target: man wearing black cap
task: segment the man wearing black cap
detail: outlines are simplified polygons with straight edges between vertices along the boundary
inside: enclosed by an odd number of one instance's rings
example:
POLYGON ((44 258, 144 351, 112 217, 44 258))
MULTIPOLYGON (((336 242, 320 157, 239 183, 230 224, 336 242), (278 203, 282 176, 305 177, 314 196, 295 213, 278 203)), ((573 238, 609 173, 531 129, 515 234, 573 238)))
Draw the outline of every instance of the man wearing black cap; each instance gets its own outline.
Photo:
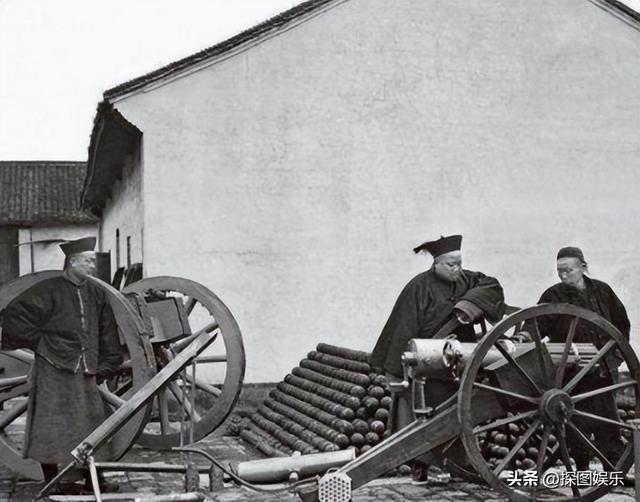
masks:
MULTIPOLYGON (((607 283, 587 277, 588 266, 581 249, 576 247, 563 247, 557 254, 557 272, 561 282, 550 287, 542 295, 538 303, 567 303, 579 306, 595 312, 609 321, 629 340, 630 324, 624 305, 607 283)), ((614 463, 624 449, 618 427, 575 417, 574 421, 587 437, 594 433, 596 447, 614 463)), ((598 373, 585 376, 575 389, 576 394, 608 386, 617 381, 618 369, 622 359, 616 350, 612 350, 605 357, 605 366, 598 373)), ((579 409, 618 421, 618 417, 614 399, 611 394, 600 394, 583 401, 577 405, 579 409)), ((552 342, 564 342, 569 331, 570 319, 564 316, 539 322, 542 336, 548 336, 552 342)), ((588 470, 592 451, 572 430, 568 430, 570 450, 576 462, 577 470, 582 471, 588 470)), ((601 348, 601 336, 597 329, 586 323, 578 323, 573 339, 573 343, 592 343, 601 348)), ((576 372, 567 372, 565 379, 573 376, 576 372)))
POLYGON ((41 463, 46 483, 58 473, 58 464, 65 464, 72 460, 69 452, 106 419, 106 410, 97 387, 96 378, 110 373, 121 365, 122 355, 115 320, 104 291, 86 277, 95 273, 95 238, 85 238, 60 245, 66 256, 64 274, 40 282, 20 295, 7 306, 3 313, 2 349, 9 350, 23 348, 33 350, 35 357, 31 377, 31 384, 23 455, 41 463))
MULTIPOLYGON (((402 379, 401 356, 411 338, 431 338, 448 321, 455 315, 462 323, 455 331, 461 341, 477 342, 471 322, 485 318, 494 322, 502 318, 505 308, 503 291, 498 281, 481 273, 462 269, 461 235, 454 235, 423 243, 415 248, 414 253, 429 252, 434 258, 431 268, 415 277, 406 285, 400 294, 371 354, 371 365, 383 370, 390 378, 402 379)), ((409 424, 413 419, 410 396, 406 393, 397 393, 391 415, 392 428, 393 432, 409 424)), ((444 399, 451 390, 442 381, 430 386, 428 381, 427 399, 434 398, 436 402, 444 399)), ((425 477, 426 465, 417 464, 419 475, 414 465, 414 476, 419 479, 425 477)), ((425 464, 433 462, 434 457, 428 455, 422 458, 425 464)), ((430 405, 437 404, 433 400, 430 405)))

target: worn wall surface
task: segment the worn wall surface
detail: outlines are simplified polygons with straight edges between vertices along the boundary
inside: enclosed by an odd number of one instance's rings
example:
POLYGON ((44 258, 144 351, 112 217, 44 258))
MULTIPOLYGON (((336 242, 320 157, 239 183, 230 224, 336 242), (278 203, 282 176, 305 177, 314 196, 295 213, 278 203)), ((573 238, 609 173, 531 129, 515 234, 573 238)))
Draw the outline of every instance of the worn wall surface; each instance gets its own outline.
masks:
POLYGON ((142 188, 142 173, 143 169, 141 152, 139 149, 135 155, 126 158, 122 170, 122 178, 115 183, 111 195, 104 208, 99 233, 99 251, 110 252, 112 275, 119 266, 127 267, 127 238, 129 238, 130 247, 129 258, 131 263, 142 262, 143 252, 143 211, 142 188), (119 238, 115 237, 119 232, 119 238))
MULTIPOLYGON (((276 381, 320 341, 371 350, 400 289, 413 276, 430 265, 429 259, 411 253, 412 246, 441 234, 462 233, 465 267, 498 276, 512 305, 533 305, 545 288, 555 282, 555 252, 568 243, 583 247, 593 276, 609 282, 627 305, 635 327, 640 324, 640 266, 637 259, 640 236, 634 229, 640 210, 638 166, 640 155, 640 33, 585 0, 507 1, 350 0, 254 47, 205 68, 115 103, 118 110, 144 133, 144 227, 146 275, 172 274, 190 277, 212 288, 233 311, 245 335, 249 381, 276 381)), ((113 222, 102 229, 111 236, 113 222)))
POLYGON ((35 242, 46 240, 57 239, 72 240, 90 236, 97 236, 97 225, 67 225, 69 226, 23 228, 19 230, 19 249, 20 275, 46 270, 62 270, 64 262, 64 255, 60 248, 58 243, 53 243, 35 242), (26 244, 30 242, 36 243, 32 245, 26 244))

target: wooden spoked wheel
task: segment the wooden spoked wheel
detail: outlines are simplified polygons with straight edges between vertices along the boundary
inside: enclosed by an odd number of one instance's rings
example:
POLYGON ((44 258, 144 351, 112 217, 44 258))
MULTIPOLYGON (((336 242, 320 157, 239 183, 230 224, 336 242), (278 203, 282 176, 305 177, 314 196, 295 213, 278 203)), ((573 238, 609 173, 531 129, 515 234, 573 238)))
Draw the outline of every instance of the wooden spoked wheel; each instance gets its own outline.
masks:
MULTIPOLYGON (((24 429, 30 388, 28 376, 34 357, 32 351, 22 350, 0 352, 0 363, 10 371, 2 374, 0 378, 0 402, 2 406, 0 413, 0 462, 25 479, 42 480, 40 464, 30 459, 23 458, 21 450, 24 439, 24 429)), ((116 319, 121 339, 130 360, 124 365, 132 369, 129 372, 132 392, 136 390, 146 383, 155 373, 155 364, 152 351, 145 328, 125 297, 113 288, 101 281, 91 278, 105 290, 116 319)), ((110 460, 117 460, 128 450, 147 419, 149 407, 145 407, 114 435, 109 448, 101 452, 101 457, 110 460)), ((4 285, 0 290, 0 316, 3 309, 18 295, 42 281, 62 275, 60 271, 43 271, 21 277, 4 285)), ((103 391, 103 399, 113 409, 123 403, 122 398, 103 391)))
POLYGON ((143 279, 126 287, 122 292, 141 294, 147 302, 159 297, 173 297, 180 301, 184 307, 192 336, 173 338, 171 333, 164 333, 162 341, 152 339, 158 371, 182 350, 196 335, 206 332, 217 339, 182 374, 177 376, 157 394, 151 420, 139 438, 138 444, 157 449, 168 449, 181 444, 198 441, 212 432, 221 424, 231 411, 239 396, 245 372, 245 356, 240 330, 230 311, 214 293, 205 287, 191 280, 167 276, 143 279), (183 424, 193 424, 186 434, 183 424))
POLYGON ((471 464, 489 485, 517 501, 552 500, 556 501, 595 500, 613 488, 606 483, 593 483, 594 478, 605 479, 612 470, 626 475, 632 463, 633 441, 629 439, 632 426, 608 412, 584 407, 597 399, 604 403, 612 403, 615 411, 615 395, 622 392, 631 393, 635 399, 635 413, 639 411, 640 371, 637 357, 630 345, 613 325, 592 311, 565 304, 545 304, 521 310, 499 322, 479 343, 463 373, 458 398, 458 413, 462 431, 461 437, 471 464), (479 391, 495 395, 505 411, 504 415, 478 425, 473 418, 472 394, 479 391), (615 384, 608 376, 607 362, 614 353, 629 369, 630 380, 615 384), (591 434, 596 426, 604 426, 622 446, 615 455, 591 434), (533 342, 513 345, 518 348, 512 353, 503 339, 524 329, 531 335, 533 342), (590 470, 580 478, 574 461, 579 444, 583 455, 591 458, 590 470), (504 444, 496 457, 488 461, 483 453, 486 442, 497 439, 504 444), (485 358, 490 351, 502 354, 502 360, 487 366, 485 358), (579 359, 576 355, 574 345, 579 342, 591 347, 579 359), (497 436, 496 431, 505 430, 513 432, 512 439, 497 436), (587 336, 596 343, 585 344, 587 336), (544 343, 547 336, 555 343, 544 343), (519 481, 514 483, 514 471, 519 481))

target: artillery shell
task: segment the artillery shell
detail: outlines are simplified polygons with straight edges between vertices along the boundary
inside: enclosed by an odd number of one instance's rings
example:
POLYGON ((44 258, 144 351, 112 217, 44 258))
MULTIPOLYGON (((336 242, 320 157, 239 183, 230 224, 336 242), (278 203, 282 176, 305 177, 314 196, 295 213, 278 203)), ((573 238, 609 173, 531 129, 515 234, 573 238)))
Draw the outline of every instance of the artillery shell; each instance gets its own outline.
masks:
POLYGON ((369 415, 365 407, 360 407, 356 410, 355 414, 358 419, 365 420, 367 419, 369 415))
POLYGON ((368 375, 336 368, 313 360, 305 359, 300 362, 300 367, 313 370, 330 377, 357 384, 366 388, 370 382, 368 375))
POLYGON ((303 440, 307 443, 324 452, 325 448, 330 442, 315 434, 311 431, 298 424, 287 417, 279 414, 262 405, 258 410, 261 415, 271 422, 273 422, 284 430, 294 435, 303 440))
POLYGON ((509 423, 508 426, 508 430, 510 434, 516 435, 520 434, 521 430, 519 426, 517 424, 513 423, 509 423))
POLYGON ((349 349, 323 343, 321 343, 316 346, 317 351, 351 360, 369 363, 370 353, 367 352, 349 349))
POLYGON ((522 461, 523 460, 527 457, 525 449, 521 448, 516 452, 515 457, 518 459, 522 461))
POLYGON ((358 447, 362 447, 365 443, 365 438, 363 434, 357 433, 355 433, 351 435, 350 441, 352 445, 358 447))
POLYGON ((359 419, 354 419, 352 423, 355 431, 356 432, 365 435, 368 431, 369 433, 369 428, 368 423, 364 421, 359 419))
POLYGON ((367 389, 368 395, 379 400, 385 397, 385 392, 384 390, 381 386, 373 385, 367 389))
POLYGON ((537 459, 539 452, 538 448, 534 447, 528 447, 527 450, 527 456, 532 459, 534 460, 538 460, 537 459))
POLYGON ((393 401, 393 400, 390 396, 386 396, 381 399, 380 400, 380 405, 384 408, 388 410, 389 410, 393 401))
POLYGON ((374 432, 369 432, 365 435, 365 439, 368 444, 373 445, 377 444, 380 440, 379 435, 374 432))
POLYGON ((257 449, 262 453, 268 457, 284 457, 289 455, 280 450, 267 444, 255 433, 248 429, 243 429, 240 433, 240 437, 246 441, 257 449))
POLYGON ((354 385, 355 386, 352 386, 349 392, 351 395, 360 399, 366 396, 366 391, 363 387, 354 385))
POLYGON ((307 368, 296 367, 292 371, 293 375, 312 381, 324 386, 358 397, 363 397, 367 394, 364 388, 355 384, 330 377, 307 368))
POLYGON ((372 383, 377 386, 379 386, 383 388, 388 387, 388 379, 383 375, 379 375, 379 374, 373 379, 372 383))
POLYGON ((313 352, 308 355, 309 359, 311 359, 333 367, 350 371, 367 374, 371 371, 371 369, 368 363, 361 362, 343 358, 318 352, 313 352))
POLYGON ((343 393, 336 390, 332 390, 312 381, 307 380, 303 378, 292 375, 287 375, 284 380, 287 383, 295 386, 303 390, 314 393, 320 396, 338 403, 342 405, 355 410, 360 406, 360 400, 357 398, 343 393))
POLYGON ((362 403, 366 409, 370 414, 374 414, 380 407, 380 403, 379 402, 376 398, 368 396, 368 397, 363 398, 362 403))
POLYGON ((385 430, 385 424, 381 421, 377 420, 373 420, 369 425, 370 429, 374 432, 379 435, 383 434, 385 430))
POLYGON ((339 448, 344 449, 348 447, 350 445, 350 441, 348 436, 344 434, 338 434, 338 435, 335 441, 333 441, 339 448))
POLYGON ((253 421, 263 429, 275 437, 280 441, 295 450, 299 451, 304 454, 318 452, 318 449, 287 432, 277 425, 269 421, 255 412, 251 417, 252 422, 253 421))
POLYGON ((618 409, 618 414, 619 418, 625 420, 627 417, 627 412, 623 409, 618 409))
POLYGON ((365 453, 370 450, 372 446, 368 444, 364 444, 359 450, 359 455, 361 455, 365 453))
POLYGON ((299 399, 325 411, 346 420, 352 420, 355 416, 354 411, 341 405, 336 404, 326 399, 288 384, 282 382, 277 385, 277 389, 289 395, 299 399))
POLYGON ((523 459, 521 466, 522 469, 527 470, 533 469, 536 467, 536 463, 533 459, 528 458, 524 460, 523 459))
POLYGON ((329 441, 335 443, 340 433, 328 426, 291 408, 286 405, 270 399, 266 399, 263 403, 273 410, 289 418, 299 424, 307 428, 316 434, 323 437, 329 441))
POLYGON ((353 430, 352 426, 349 422, 337 418, 333 415, 305 402, 288 395, 278 390, 273 390, 270 394, 271 397, 279 402, 284 404, 303 414, 315 419, 345 434, 351 434, 353 430))
POLYGON ((373 417, 384 422, 386 424, 389 416, 389 411, 383 408, 380 408, 376 410, 373 417))

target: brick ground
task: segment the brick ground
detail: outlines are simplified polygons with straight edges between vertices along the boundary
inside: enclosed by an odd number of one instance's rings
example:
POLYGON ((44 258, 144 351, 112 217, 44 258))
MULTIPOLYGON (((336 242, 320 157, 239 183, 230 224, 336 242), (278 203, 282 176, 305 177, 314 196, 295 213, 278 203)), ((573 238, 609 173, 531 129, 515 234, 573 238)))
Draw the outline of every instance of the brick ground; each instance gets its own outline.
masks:
MULTIPOLYGON (((507 500, 487 488, 458 480, 454 480, 445 485, 416 486, 411 484, 410 479, 405 477, 378 479, 355 491, 353 497, 353 502, 395 502, 427 500, 433 502, 445 501, 474 502, 507 500)), ((184 477, 180 474, 132 473, 107 473, 107 480, 119 483, 121 493, 131 493, 140 496, 144 494, 156 494, 179 493, 184 491, 184 477)), ((239 438, 224 436, 221 432, 213 434, 198 444, 216 458, 225 462, 263 458, 239 438)), ((201 486, 213 502, 259 502, 294 501, 298 498, 285 493, 273 494, 257 493, 231 485, 227 485, 214 493, 208 491, 208 475, 201 475, 201 486)), ((6 468, 0 468, 0 502, 9 501, 23 502, 32 501, 39 488, 39 483, 17 481, 6 468)), ((171 452, 157 452, 134 447, 122 461, 135 462, 180 462, 179 454, 171 452)), ((619 487, 600 500, 607 501, 633 502, 634 498, 633 488, 619 487)))

